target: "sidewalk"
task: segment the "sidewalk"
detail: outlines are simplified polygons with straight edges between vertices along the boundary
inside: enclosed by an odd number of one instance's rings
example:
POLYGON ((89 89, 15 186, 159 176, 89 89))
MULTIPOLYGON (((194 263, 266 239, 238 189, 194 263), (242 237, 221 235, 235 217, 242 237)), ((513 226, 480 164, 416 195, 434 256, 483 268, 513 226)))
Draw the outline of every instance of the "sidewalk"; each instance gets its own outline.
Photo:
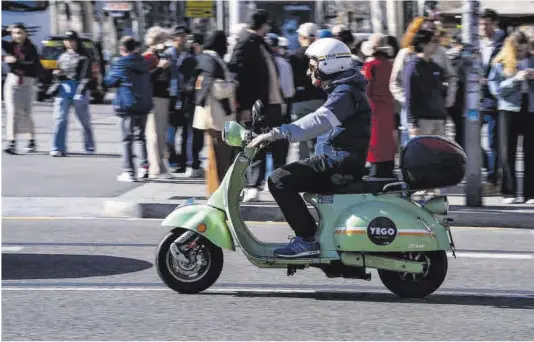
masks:
MULTIPOLYGON (((147 183, 104 203, 104 215, 112 217, 130 217, 163 218, 173 211, 175 207, 187 199, 193 197, 201 203, 206 201, 206 187, 201 180, 178 179, 173 181, 147 183)), ((465 197, 461 195, 453 195, 459 191, 453 189, 448 197, 451 207, 449 217, 454 219, 453 225, 458 226, 493 227, 534 228, 534 205, 519 204, 515 205, 501 205, 501 197, 484 197, 484 208, 470 208, 465 206, 465 197)), ((244 220, 257 221, 284 221, 283 215, 271 196, 268 192, 260 192, 260 202, 250 203, 243 203, 241 212, 244 220)))
MULTIPOLYGON (((68 135, 70 155, 66 158, 53 158, 47 155, 52 142, 52 104, 41 104, 34 105, 34 116, 37 134, 38 152, 33 154, 23 154, 16 156, 2 155, 2 216, 47 217, 120 217, 143 218, 163 218, 187 198, 194 197, 201 202, 206 200, 206 187, 203 179, 187 179, 179 175, 173 180, 156 182, 120 183, 116 181, 116 176, 121 170, 121 138, 118 118, 113 115, 111 105, 92 105, 91 109, 97 152, 91 156, 83 152, 83 144, 79 125, 72 112, 68 135)), ((534 228, 534 205, 501 205, 499 197, 486 197, 483 208, 465 208, 462 185, 449 191, 449 201, 451 205, 450 217, 455 219, 454 225, 465 226, 534 228)), ((247 203, 242 205, 242 215, 245 220, 256 221, 284 221, 282 214, 269 193, 261 192, 259 203, 247 203)), ((289 162, 299 157, 294 145, 290 150, 289 162)), ((25 140, 20 140, 21 148, 25 140)))

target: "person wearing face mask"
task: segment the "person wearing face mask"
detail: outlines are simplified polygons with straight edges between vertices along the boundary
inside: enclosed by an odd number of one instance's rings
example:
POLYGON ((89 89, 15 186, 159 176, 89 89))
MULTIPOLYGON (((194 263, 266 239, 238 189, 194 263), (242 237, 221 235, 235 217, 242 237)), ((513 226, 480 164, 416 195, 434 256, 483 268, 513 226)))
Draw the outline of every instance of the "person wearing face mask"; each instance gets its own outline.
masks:
POLYGON ((8 54, 2 56, 3 61, 9 65, 10 70, 6 77, 3 89, 7 115, 6 129, 7 139, 9 143, 7 147, 4 151, 9 154, 16 154, 16 135, 20 133, 27 133, 29 136, 29 140, 25 150, 28 152, 34 152, 36 148, 34 126, 32 115, 33 94, 34 92, 33 88, 40 69, 40 65, 39 56, 36 48, 27 37, 27 32, 26 27, 21 22, 10 27, 6 30, 2 30, 2 37, 11 33, 12 41, 2 40, 2 49, 8 54))
MULTIPOLYGON (((303 141, 317 138, 315 156, 280 167, 271 173, 268 180, 269 190, 279 206, 287 222, 296 233, 296 237, 286 246, 275 250, 275 256, 291 258, 317 255, 321 252, 316 238, 317 225, 299 192, 326 193, 335 189, 360 180, 364 173, 370 139, 372 109, 366 94, 367 81, 363 75, 353 67, 350 48, 335 38, 323 38, 311 44, 306 51, 309 61, 309 74, 314 85, 324 90, 328 95, 326 102, 315 111, 289 124, 284 124, 256 137, 249 143, 248 147, 259 147, 277 140, 288 140, 292 142, 303 141)), ((257 103, 257 110, 261 112, 261 104, 257 103)))
POLYGON ((206 175, 208 194, 211 195, 219 186, 233 160, 233 149, 222 140, 222 133, 225 121, 235 121, 235 109, 234 105, 235 93, 235 84, 227 67, 223 60, 228 48, 228 45, 224 31, 212 31, 206 38, 203 52, 197 57, 198 63, 196 68, 195 89, 195 110, 193 122, 193 127, 207 133, 208 138, 208 165, 206 175))
POLYGON ((90 153, 94 153, 95 147, 89 109, 90 96, 89 83, 92 78, 91 59, 89 55, 83 47, 78 35, 75 31, 67 31, 63 42, 66 50, 58 59, 58 69, 53 72, 58 81, 55 85, 59 85, 56 91, 56 96, 54 105, 55 121, 53 149, 49 154, 54 157, 64 157, 67 152, 66 143, 69 108, 73 106, 76 114, 81 124, 84 137, 84 144, 86 152, 90 153))
POLYGON ((506 39, 502 49, 493 61, 493 65, 488 78, 488 84, 490 92, 498 99, 498 121, 499 155, 503 171, 503 175, 501 191, 504 197, 504 202, 508 204, 525 201, 529 204, 534 204, 534 58, 529 48, 529 38, 522 31, 516 31, 506 39), (518 196, 516 169, 517 144, 519 135, 523 135, 524 170, 523 199, 518 196))

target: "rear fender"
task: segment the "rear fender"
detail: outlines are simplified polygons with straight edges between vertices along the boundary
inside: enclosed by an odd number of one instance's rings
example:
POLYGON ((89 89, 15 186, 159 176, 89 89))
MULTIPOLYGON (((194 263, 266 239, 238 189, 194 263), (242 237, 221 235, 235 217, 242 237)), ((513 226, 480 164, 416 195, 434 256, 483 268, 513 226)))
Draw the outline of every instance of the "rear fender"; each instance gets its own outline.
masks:
POLYGON ((207 205, 196 204, 192 201, 188 201, 187 203, 178 207, 170 214, 165 218, 161 225, 166 227, 181 228, 193 231, 205 237, 214 244, 224 249, 235 250, 234 242, 226 222, 226 215, 223 211, 207 205))
POLYGON ((433 215, 410 201, 394 197, 378 196, 352 206, 347 206, 340 214, 335 225, 334 240, 339 249, 345 251, 382 252, 450 250, 450 244, 446 229, 436 219, 433 215), (370 226, 380 227, 381 231, 370 230, 370 226), (374 219, 380 217, 388 221, 374 219), (391 232, 385 228, 392 228, 391 232))

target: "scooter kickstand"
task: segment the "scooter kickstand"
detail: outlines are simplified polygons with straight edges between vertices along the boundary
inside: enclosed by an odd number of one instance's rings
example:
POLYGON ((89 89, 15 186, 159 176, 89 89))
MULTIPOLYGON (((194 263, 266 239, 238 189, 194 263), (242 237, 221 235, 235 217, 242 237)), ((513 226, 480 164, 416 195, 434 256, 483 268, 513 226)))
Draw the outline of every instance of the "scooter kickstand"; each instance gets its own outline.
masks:
POLYGON ((297 269, 298 268, 294 265, 288 265, 287 268, 287 276, 292 276, 296 273, 297 269))

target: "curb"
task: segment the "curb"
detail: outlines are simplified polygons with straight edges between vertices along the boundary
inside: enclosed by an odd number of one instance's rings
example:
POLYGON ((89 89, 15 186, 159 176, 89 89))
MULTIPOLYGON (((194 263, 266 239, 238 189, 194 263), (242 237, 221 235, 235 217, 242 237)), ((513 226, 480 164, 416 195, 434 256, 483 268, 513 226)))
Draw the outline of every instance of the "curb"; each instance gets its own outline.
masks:
MULTIPOLYGON (((452 226, 487 227, 516 228, 534 228, 534 224, 531 222, 534 217, 533 211, 519 210, 473 209, 469 208, 452 206, 448 216, 453 219, 452 226)), ((163 219, 175 209, 180 203, 142 203, 113 200, 109 200, 104 203, 104 212, 102 216, 110 217, 131 218, 148 218, 163 219)), ((277 205, 267 204, 241 204, 241 214, 244 221, 256 221, 260 222, 265 221, 284 222, 285 220, 280 210, 277 205)), ((317 218, 315 210, 311 210, 315 217, 317 218)))

